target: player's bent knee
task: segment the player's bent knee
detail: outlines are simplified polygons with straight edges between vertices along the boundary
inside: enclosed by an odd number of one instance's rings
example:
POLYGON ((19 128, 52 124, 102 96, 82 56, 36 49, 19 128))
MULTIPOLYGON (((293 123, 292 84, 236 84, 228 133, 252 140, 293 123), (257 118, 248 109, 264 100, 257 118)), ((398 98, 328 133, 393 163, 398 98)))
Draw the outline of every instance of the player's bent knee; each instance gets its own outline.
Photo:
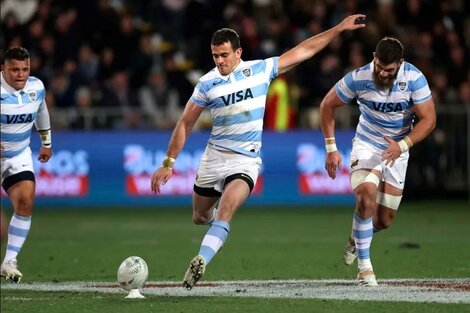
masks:
POLYGON ((201 215, 193 215, 193 216, 192 220, 194 224, 199 225, 207 224, 208 219, 201 215))
POLYGON ((353 190, 358 186, 364 183, 372 183, 377 187, 378 187, 380 182, 379 177, 372 172, 367 170, 357 170, 353 172, 352 172, 350 176, 350 178, 351 186, 353 190))
POLYGON ((370 211, 375 211, 377 204, 377 202, 371 197, 373 196, 362 194, 357 194, 356 197, 356 201, 357 207, 361 212, 361 210, 370 211))
POLYGON ((387 208, 394 209, 392 210, 397 210, 400 204, 402 197, 403 196, 397 196, 384 193, 378 191, 377 196, 377 203, 387 208))

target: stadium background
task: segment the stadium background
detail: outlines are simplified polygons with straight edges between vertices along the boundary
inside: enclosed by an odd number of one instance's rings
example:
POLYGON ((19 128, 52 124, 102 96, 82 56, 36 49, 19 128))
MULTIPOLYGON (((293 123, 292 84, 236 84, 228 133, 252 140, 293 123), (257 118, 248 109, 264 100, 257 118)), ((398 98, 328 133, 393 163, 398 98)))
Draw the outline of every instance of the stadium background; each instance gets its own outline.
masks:
MULTIPOLYGON (((469 149, 470 125, 470 4, 464 0, 434 1, 403 0, 353 1, 262 0, 214 1, 167 0, 141 1, 107 0, 92 1, 28 0, 23 1, 3 0, 1 4, 1 30, 0 41, 2 48, 20 45, 30 49, 32 74, 42 79, 47 87, 47 100, 53 125, 55 157, 45 167, 38 168, 38 206, 99 205, 146 205, 189 204, 191 179, 211 123, 204 115, 178 161, 177 182, 162 196, 150 196, 147 190, 139 191, 160 161, 172 129, 198 77, 213 67, 209 46, 211 33, 221 27, 232 27, 241 35, 244 59, 255 59, 279 54, 311 35, 331 27, 347 15, 359 12, 367 14, 367 28, 356 32, 344 33, 317 56, 274 81, 271 87, 266 114, 264 144, 264 165, 260 190, 249 201, 253 204, 298 204, 353 203, 352 195, 340 180, 328 181, 321 165, 324 158, 323 145, 319 129, 319 102, 328 89, 345 73, 370 61, 376 42, 384 35, 395 35, 405 44, 405 59, 422 69, 429 81, 438 110, 438 124, 432 135, 412 150, 405 193, 407 199, 454 198, 470 200, 469 149), (323 189, 312 190, 309 183, 320 182, 323 189), (148 164, 137 170, 133 164, 148 164)), ((358 112, 352 104, 340 112, 337 123, 342 133, 340 148, 346 159, 358 112)), ((33 149, 38 147, 38 139, 33 137, 33 149)), ((3 194, 2 205, 8 205, 3 194)))
MULTIPOLYGON (((44 80, 53 124, 54 156, 44 168, 38 168, 38 194, 31 232, 18 260, 24 277, 21 284, 0 283, 0 312, 170 312, 349 312, 412 312, 470 312, 469 303, 441 303, 432 297, 424 303, 409 298, 407 302, 394 299, 393 288, 405 278, 412 289, 438 278, 447 279, 442 293, 450 294, 446 286, 460 282, 466 299, 470 285, 469 209, 470 67, 470 2, 463 0, 436 1, 422 0, 378 1, 253 0, 213 1, 167 0, 1 0, 1 52, 8 46, 23 45, 32 53, 32 74, 44 80), (278 54, 308 36, 332 26, 348 14, 359 12, 368 14, 368 28, 340 36, 320 54, 272 83, 266 118, 262 182, 246 206, 237 213, 226 248, 212 261, 198 288, 181 297, 172 292, 162 295, 158 287, 167 284, 178 287, 190 259, 196 252, 207 228, 191 224, 189 195, 148 195, 147 173, 160 163, 172 128, 199 75, 213 67, 209 47, 211 33, 222 26, 234 27, 241 36, 245 60, 278 54), (381 285, 376 293, 386 295, 388 301, 369 301, 361 288, 355 286, 356 268, 343 266, 340 255, 351 226, 352 200, 343 171, 341 182, 325 183, 322 167, 324 150, 318 122, 318 105, 322 96, 346 71, 370 61, 376 43, 383 35, 395 35, 405 43, 406 58, 426 73, 438 108, 438 125, 430 138, 412 149, 404 200, 392 228, 373 237, 374 269, 381 285), (223 296, 194 296, 205 284, 257 280, 265 286, 268 281, 345 280, 345 287, 362 298, 333 297, 330 289, 324 298, 237 298, 246 291, 242 287, 223 296), (116 271, 121 261, 132 254, 142 256, 149 264, 149 283, 144 290, 145 301, 127 301, 116 283, 116 271), (101 284, 115 286, 115 294, 72 289, 84 285, 101 284), (52 292, 42 289, 43 285, 66 287, 52 292)), ((188 193, 201 150, 207 137, 208 120, 203 118, 178 160, 178 180, 166 192, 188 193)), ((341 152, 347 158, 358 110, 353 105, 338 115, 338 138, 341 152)), ((38 137, 33 135, 32 149, 37 153, 38 137)), ((2 196, 2 208, 10 205, 2 196)), ((303 294, 296 286, 288 289, 303 294)))

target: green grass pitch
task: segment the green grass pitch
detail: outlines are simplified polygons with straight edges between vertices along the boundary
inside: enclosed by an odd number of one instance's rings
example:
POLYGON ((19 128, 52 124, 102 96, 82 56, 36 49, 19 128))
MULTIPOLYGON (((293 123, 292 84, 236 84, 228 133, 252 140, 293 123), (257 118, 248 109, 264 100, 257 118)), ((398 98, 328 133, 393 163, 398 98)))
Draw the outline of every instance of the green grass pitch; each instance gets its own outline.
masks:
MULTIPOLYGON (((50 210, 39 208, 34 211, 32 227, 27 241, 18 259, 24 277, 21 284, 44 282, 50 283, 77 282, 116 282, 116 272, 120 263, 128 256, 137 255, 145 259, 149 267, 149 281, 181 281, 190 259, 196 254, 207 227, 194 225, 191 221, 191 208, 137 209, 84 209, 50 210)), ((230 235, 224 247, 208 266, 202 281, 352 279, 356 276, 355 266, 347 267, 341 263, 341 253, 350 230, 353 207, 245 207, 241 208, 232 222, 230 235)), ((458 304, 310 299, 211 297, 181 297, 148 295, 144 300, 123 299, 126 294, 89 292, 63 292, 12 290, 2 280, 1 301, 1 312, 68 312, 281 312, 388 312, 392 306, 394 312, 470 312, 470 304, 458 304)), ((397 279, 470 278, 470 205, 464 202, 412 202, 405 199, 391 228, 375 235, 372 244, 372 261, 378 279, 397 279)), ((2 259, 6 247, 2 246, 2 259)))

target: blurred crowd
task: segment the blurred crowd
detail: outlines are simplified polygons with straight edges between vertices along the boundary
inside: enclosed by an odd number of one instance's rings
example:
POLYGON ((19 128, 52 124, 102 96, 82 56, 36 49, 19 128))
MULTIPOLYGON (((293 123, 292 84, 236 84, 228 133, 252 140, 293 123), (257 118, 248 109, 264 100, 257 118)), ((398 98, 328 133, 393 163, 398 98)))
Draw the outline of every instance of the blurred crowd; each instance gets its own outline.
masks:
MULTIPOLYGON (((55 128, 92 128, 137 129, 152 128, 171 129, 177 120, 199 77, 214 66, 210 50, 210 39, 213 32, 222 27, 231 27, 240 34, 243 50, 242 59, 259 59, 281 54, 299 42, 336 24, 349 14, 367 13, 367 27, 362 30, 343 34, 319 54, 278 80, 288 86, 289 127, 306 128, 318 128, 318 106, 323 96, 344 74, 371 61, 376 42, 384 36, 396 36, 405 44, 405 59, 414 64, 424 72, 431 86, 437 105, 456 104, 470 106, 470 2, 463 0, 378 0, 374 1, 360 0, 235 0, 229 1, 205 0, 1 0, 1 29, 0 42, 2 49, 13 46, 24 46, 31 52, 31 74, 43 80, 47 89, 47 102, 51 111, 67 109, 67 119, 57 120, 51 112, 55 128), (93 112, 91 125, 85 125, 88 111, 93 112)), ((208 127, 203 118, 198 127, 208 127)), ((266 127, 277 127, 268 123, 266 127)))

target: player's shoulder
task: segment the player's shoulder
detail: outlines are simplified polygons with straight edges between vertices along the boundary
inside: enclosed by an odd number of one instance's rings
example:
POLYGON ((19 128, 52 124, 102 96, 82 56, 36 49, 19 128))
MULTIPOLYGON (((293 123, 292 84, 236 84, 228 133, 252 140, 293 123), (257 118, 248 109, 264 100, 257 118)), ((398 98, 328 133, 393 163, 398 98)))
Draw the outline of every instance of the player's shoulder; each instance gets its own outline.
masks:
POLYGON ((403 67, 406 75, 407 74, 417 74, 421 75, 422 73, 416 66, 406 61, 403 62, 403 67))
POLYGON ((213 84, 214 86, 214 82, 218 82, 223 80, 220 75, 216 69, 217 68, 214 68, 199 78, 197 86, 198 86, 198 89, 208 90, 213 84))
POLYGON ((373 68, 371 63, 370 63, 363 65, 364 66, 355 69, 352 73, 353 76, 362 77, 368 76, 369 78, 372 74, 372 70, 373 68))
POLYGON ((371 63, 368 63, 361 67, 353 69, 344 75, 343 80, 347 81, 350 84, 357 81, 368 81, 372 80, 372 67, 371 63))
POLYGON ((207 93, 212 89, 218 87, 224 86, 228 81, 229 83, 228 77, 224 77, 220 75, 218 71, 214 68, 199 78, 199 79, 195 87, 195 92, 200 93, 207 93))
POLYGON ((257 59, 255 60, 250 60, 244 61, 244 67, 250 67, 260 63, 264 63, 268 60, 266 59, 257 59))
POLYGON ((244 67, 253 67, 261 65, 262 66, 272 66, 278 62, 279 57, 271 57, 264 59, 260 59, 244 61, 244 67))
POLYGON ((220 76, 216 70, 215 66, 214 68, 206 73, 200 77, 198 81, 200 82, 204 82, 216 79, 216 78, 220 77, 220 76))
POLYGON ((41 79, 38 78, 34 76, 29 76, 27 81, 28 87, 29 88, 39 89, 43 89, 45 88, 44 84, 41 79))

